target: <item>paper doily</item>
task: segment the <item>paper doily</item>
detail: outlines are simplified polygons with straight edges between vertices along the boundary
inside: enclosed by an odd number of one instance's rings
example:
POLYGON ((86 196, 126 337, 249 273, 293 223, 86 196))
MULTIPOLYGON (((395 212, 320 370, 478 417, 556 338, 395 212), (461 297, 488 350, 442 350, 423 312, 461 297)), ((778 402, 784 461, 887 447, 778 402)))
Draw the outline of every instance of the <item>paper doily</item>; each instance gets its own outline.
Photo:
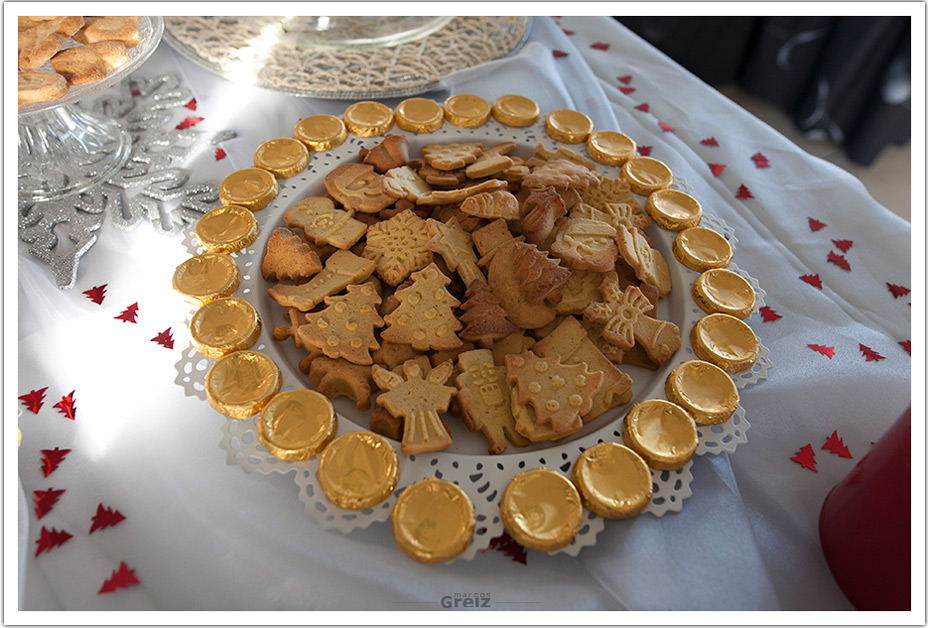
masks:
POLYGON ((320 18, 187 16, 165 18, 165 40, 177 51, 202 67, 236 81, 247 81, 259 87, 296 95, 330 99, 360 99, 400 97, 423 93, 436 88, 441 79, 451 73, 508 55, 519 49, 529 36, 531 17, 488 17, 472 16, 454 17, 445 26, 416 40, 387 47, 343 46, 318 46, 307 43, 307 34, 314 27, 303 22, 320 18))
MULTIPOLYGON (((497 456, 487 455, 484 437, 469 432, 460 421, 448 421, 455 441, 448 450, 410 456, 400 454, 401 475, 395 493, 382 504, 358 512, 334 508, 321 491, 317 476, 318 458, 300 462, 281 462, 269 454, 257 441, 255 418, 224 421, 220 446, 227 453, 227 463, 242 467, 247 473, 292 473, 306 512, 325 528, 347 532, 389 519, 394 500, 405 487, 425 477, 440 476, 461 486, 474 502, 477 521, 476 537, 462 558, 471 558, 504 531, 499 516, 499 499, 515 473, 544 465, 568 476, 579 453, 600 441, 622 441, 620 425, 631 404, 608 411, 564 443, 535 443, 526 448, 511 448, 497 456)), ((262 229, 258 240, 245 250, 233 255, 243 275, 238 294, 254 304, 263 322, 262 334, 253 349, 271 356, 280 367, 284 378, 283 390, 306 386, 305 377, 296 366, 303 354, 290 343, 271 340, 272 328, 281 321, 284 310, 267 296, 268 283, 260 275, 261 257, 273 228, 282 222, 282 215, 292 203, 307 196, 325 194, 321 177, 337 164, 355 157, 360 149, 374 147, 382 138, 358 138, 351 135, 345 143, 329 152, 314 154, 309 168, 297 176, 280 181, 280 194, 271 205, 255 214, 262 229)), ((649 398, 665 398, 664 381, 671 368, 693 358, 688 331, 704 313, 695 306, 690 288, 697 275, 676 262, 670 247, 675 233, 654 228, 651 234, 655 246, 669 260, 674 290, 659 303, 658 317, 674 321, 681 329, 682 347, 675 356, 656 371, 624 366, 634 381, 634 402, 649 398)), ((494 143, 512 140, 518 145, 517 153, 528 156, 539 142, 554 151, 559 144, 546 136, 543 121, 524 128, 508 127, 492 120, 480 128, 465 129, 446 124, 440 130, 425 136, 394 129, 390 132, 407 137, 412 155, 425 143, 475 141, 494 143)), ((682 510, 684 500, 691 496, 693 460, 681 468, 671 472, 652 471, 653 497, 646 511, 657 517, 682 510)), ((732 418, 719 426, 700 426, 697 455, 731 453, 745 441, 749 425, 743 408, 739 406, 732 418)), ((205 358, 189 345, 178 362, 176 382, 189 395, 205 400, 204 378, 213 360, 205 358)), ((352 401, 339 397, 333 402, 339 415, 339 433, 367 429, 369 415, 356 412, 352 401)), ((593 545, 606 520, 587 511, 585 523, 573 543, 560 551, 574 556, 584 547, 593 545)), ((756 366, 735 379, 739 388, 763 380, 770 366, 765 347, 756 366)), ((192 230, 187 231, 185 244, 192 255, 201 253, 192 230)), ((713 218, 710 224, 734 240, 733 231, 720 219, 713 218)), ((758 289, 758 306, 762 305, 764 294, 755 280, 741 269, 733 268, 758 289)), ((614 169, 603 166, 601 172, 614 175, 614 169)))

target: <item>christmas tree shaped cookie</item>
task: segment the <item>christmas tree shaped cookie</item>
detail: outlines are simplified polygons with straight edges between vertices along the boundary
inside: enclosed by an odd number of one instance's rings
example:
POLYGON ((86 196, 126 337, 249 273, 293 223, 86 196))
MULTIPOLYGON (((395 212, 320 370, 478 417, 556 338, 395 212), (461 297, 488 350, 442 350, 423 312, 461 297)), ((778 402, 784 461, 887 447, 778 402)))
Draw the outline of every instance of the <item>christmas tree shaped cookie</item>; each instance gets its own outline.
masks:
POLYGON ((349 285, 345 295, 325 297, 326 308, 319 312, 305 315, 306 322, 297 329, 295 336, 303 346, 317 348, 331 358, 343 358, 355 364, 368 365, 373 363, 369 350, 376 350, 380 345, 374 334, 374 329, 384 325, 384 320, 378 315, 377 306, 381 303, 381 299, 371 282, 360 285, 349 285))
POLYGON ((453 372, 453 365, 449 360, 433 368, 424 378, 422 368, 414 359, 404 363, 402 376, 375 364, 372 368, 373 381, 385 392, 377 397, 376 403, 397 417, 403 417, 404 423, 401 451, 409 455, 429 451, 437 451, 447 448, 453 441, 439 414, 447 411, 451 400, 456 392, 456 388, 444 385, 453 372))
POLYGON ((506 310, 500 305, 501 301, 493 292, 490 286, 482 280, 475 280, 469 285, 465 294, 466 299, 462 306, 464 313, 459 319, 467 326, 458 334, 461 339, 478 343, 485 348, 491 348, 494 341, 503 338, 519 329, 508 320, 506 310))
POLYGON ((400 303, 396 309, 386 315, 384 320, 388 325, 381 335, 384 341, 410 345, 417 351, 456 349, 462 345, 462 341, 455 333, 462 328, 454 313, 454 308, 461 304, 444 288, 451 282, 438 268, 435 264, 431 263, 425 269, 411 274, 413 282, 410 286, 397 290, 394 295, 400 303))

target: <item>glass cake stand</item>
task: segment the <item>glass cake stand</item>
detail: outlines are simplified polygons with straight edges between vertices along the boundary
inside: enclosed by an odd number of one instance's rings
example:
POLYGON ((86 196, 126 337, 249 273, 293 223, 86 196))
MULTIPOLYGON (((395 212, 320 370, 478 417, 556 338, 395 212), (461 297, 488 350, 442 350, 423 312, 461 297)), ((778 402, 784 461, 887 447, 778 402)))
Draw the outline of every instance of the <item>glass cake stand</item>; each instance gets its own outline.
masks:
MULTIPOLYGON (((49 201, 84 192, 98 185, 114 175, 127 161, 131 151, 132 139, 128 132, 117 122, 83 111, 76 106, 77 101, 99 93, 128 75, 150 57, 160 42, 163 32, 162 17, 141 17, 139 29, 142 39, 140 44, 129 50, 129 60, 122 67, 110 72, 105 79, 91 84, 72 87, 65 96, 52 101, 25 104, 18 110, 18 194, 21 201, 49 201)), ((38 71, 53 71, 49 62, 38 71)))

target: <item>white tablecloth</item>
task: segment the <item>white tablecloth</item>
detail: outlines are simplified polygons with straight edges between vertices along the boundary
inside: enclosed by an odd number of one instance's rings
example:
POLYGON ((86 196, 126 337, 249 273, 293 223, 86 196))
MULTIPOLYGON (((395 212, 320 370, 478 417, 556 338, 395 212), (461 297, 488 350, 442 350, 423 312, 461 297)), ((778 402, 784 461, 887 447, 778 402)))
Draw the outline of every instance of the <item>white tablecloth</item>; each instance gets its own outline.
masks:
MULTIPOLYGON (((808 154, 609 18, 535 18, 530 40, 516 55, 448 76, 433 99, 471 92, 491 101, 506 92, 530 96, 545 113, 563 107, 586 111, 598 128, 622 130, 687 181, 707 212, 724 219, 737 233, 736 262, 767 290, 766 302, 781 318, 765 323, 756 312, 750 322, 772 354, 769 380, 741 391, 751 428, 735 455, 703 456, 693 465, 693 494, 679 514, 608 522, 595 545, 575 558, 531 552, 524 566, 496 550, 445 565, 425 566, 410 561, 395 547, 388 524, 346 535, 324 531, 305 515, 289 476, 245 474, 217 447, 222 417, 173 383, 189 307, 172 291, 169 277, 189 255, 180 238, 156 236, 147 224, 126 232, 105 221, 95 246, 83 257, 74 289, 56 289, 48 267, 30 257, 21 242, 18 273, 18 381, 6 391, 6 409, 30 391, 48 387, 40 412, 21 411, 18 473, 27 504, 24 578, 20 583, 22 610, 441 610, 441 598, 458 593, 489 594, 493 610, 852 610, 823 559, 816 526, 823 499, 910 403, 912 357, 900 343, 911 340, 912 300, 923 286, 912 286, 910 226, 874 201, 859 181, 838 168, 808 154), (106 595, 96 593, 123 561, 140 582, 106 595), (72 533, 70 541, 34 557, 42 526, 72 533), (127 520, 88 535, 98 504, 120 510, 127 520), (34 490, 67 490, 40 521, 33 511, 34 490), (40 451, 57 447, 72 450, 52 476, 43 476, 40 451), (854 457, 848 460, 821 449, 835 429, 854 457), (789 460, 807 443, 815 450, 817 473, 789 460), (77 418, 69 421, 52 406, 75 390, 77 418), (170 351, 150 340, 169 326, 179 340, 170 351), (93 304, 82 292, 106 283, 104 304, 93 304), (137 324, 114 319, 133 302, 139 305, 137 324), (852 271, 827 262, 829 252, 843 254, 852 271), (809 344, 835 348, 832 359, 811 349, 809 344), (821 278, 821 290, 799 279, 814 273, 821 278), (897 299, 887 284, 914 290, 897 299), (770 165, 759 169, 751 157, 760 152, 770 165), (861 344, 885 359, 866 360, 861 344), (845 254, 833 240, 853 241, 845 254), (809 217, 827 225, 813 232, 809 217), (717 177, 707 164, 725 165, 717 177), (753 198, 737 198, 743 184, 753 198)), ((295 98, 233 83, 201 69, 163 45, 137 75, 177 73, 196 98, 201 130, 233 129, 238 137, 223 143, 227 158, 199 160, 193 176, 211 182, 252 163, 254 148, 265 139, 289 136, 296 121, 312 113, 342 114, 347 102, 295 98)), ((526 621, 583 621, 580 615, 545 614, 526 621)), ((9 455, 17 421, 9 413, 4 436, 9 455)), ((392 621, 378 614, 364 621, 392 621)))

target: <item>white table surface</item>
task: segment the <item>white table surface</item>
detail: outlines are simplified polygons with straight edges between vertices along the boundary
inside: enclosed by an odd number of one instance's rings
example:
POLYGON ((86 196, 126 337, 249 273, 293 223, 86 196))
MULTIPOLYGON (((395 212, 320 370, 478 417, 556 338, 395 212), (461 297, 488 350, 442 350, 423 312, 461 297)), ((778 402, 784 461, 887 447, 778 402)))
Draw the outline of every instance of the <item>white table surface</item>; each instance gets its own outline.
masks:
MULTIPOLYGON (((20 597, 22 610, 441 610, 440 598, 457 592, 488 593, 494 610, 852 610, 824 561, 816 528, 823 498, 910 403, 912 356, 898 344, 912 338, 912 308, 923 286, 912 286, 910 226, 877 203, 855 177, 805 152, 609 18, 535 18, 530 40, 516 55, 448 76, 441 91, 426 95, 440 102, 450 94, 475 93, 491 101, 505 92, 530 96, 545 113, 563 107, 583 110, 600 129, 621 129, 687 180, 707 212, 722 218, 738 234, 735 261, 767 290, 766 303, 782 317, 765 323, 756 312, 749 322, 772 352, 770 379, 741 393, 752 429, 734 455, 702 456, 693 465, 693 494, 679 514, 607 522, 595 545, 574 558, 530 552, 525 566, 496 551, 444 565, 420 566, 399 552, 385 523, 347 535, 324 531, 305 515, 288 476, 245 474, 218 447, 222 417, 174 384, 175 364, 186 343, 183 321, 190 311, 169 286, 173 269, 189 256, 180 238, 155 235, 148 224, 126 232, 105 221, 96 244, 82 259, 74 289, 58 290, 47 266, 29 257, 22 242, 18 264, 18 381, 4 395, 7 410, 31 389, 49 388, 40 413, 22 412, 17 420, 23 436, 18 465, 28 524, 20 597), (135 570, 139 584, 103 596, 96 592, 122 561, 135 570), (64 529, 74 535, 66 544, 34 558, 40 527, 64 529), (119 509, 126 521, 87 535, 98 502, 119 509), (40 522, 32 511, 33 491, 51 488, 67 490, 40 522), (46 479, 40 469, 40 449, 71 448, 62 466, 46 479), (851 272, 825 260, 839 239, 854 241, 846 256, 851 272), (847 460, 820 449, 835 429, 855 458, 847 460), (52 405, 73 389, 77 403, 77 419, 69 422, 52 405), (789 460, 806 443, 816 449, 817 473, 789 460), (149 339, 171 325, 177 341, 170 352, 149 339), (137 325, 122 323, 113 317, 134 301, 140 307, 137 325), (97 306, 80 293, 106 283, 106 301, 97 306), (825 286, 820 291, 798 279, 817 272, 825 286), (870 347, 886 359, 867 362, 858 345, 870 347), (811 343, 835 348, 832 360, 808 348, 811 343), (750 157, 761 151, 771 166, 758 169, 750 157), (887 283, 914 290, 895 299, 887 283), (754 198, 735 198, 742 183, 754 198), (828 225, 813 233, 810 216, 828 225), (715 177, 708 163, 726 165, 715 177), (718 147, 700 143, 714 136, 718 147)), ((217 181, 233 170, 250 166, 254 149, 264 139, 289 136, 295 121, 312 113, 341 114, 347 102, 295 98, 229 82, 194 65, 163 44, 137 75, 177 73, 196 98, 201 130, 233 129, 238 137, 223 143, 227 158, 198 160, 193 177, 217 181)), ((17 419, 7 413, 5 444, 10 455, 17 419)), ((578 621, 553 613, 535 621, 578 621)), ((393 621, 377 614, 362 621, 393 621)), ((18 488, 8 473, 6 489, 18 488)))

